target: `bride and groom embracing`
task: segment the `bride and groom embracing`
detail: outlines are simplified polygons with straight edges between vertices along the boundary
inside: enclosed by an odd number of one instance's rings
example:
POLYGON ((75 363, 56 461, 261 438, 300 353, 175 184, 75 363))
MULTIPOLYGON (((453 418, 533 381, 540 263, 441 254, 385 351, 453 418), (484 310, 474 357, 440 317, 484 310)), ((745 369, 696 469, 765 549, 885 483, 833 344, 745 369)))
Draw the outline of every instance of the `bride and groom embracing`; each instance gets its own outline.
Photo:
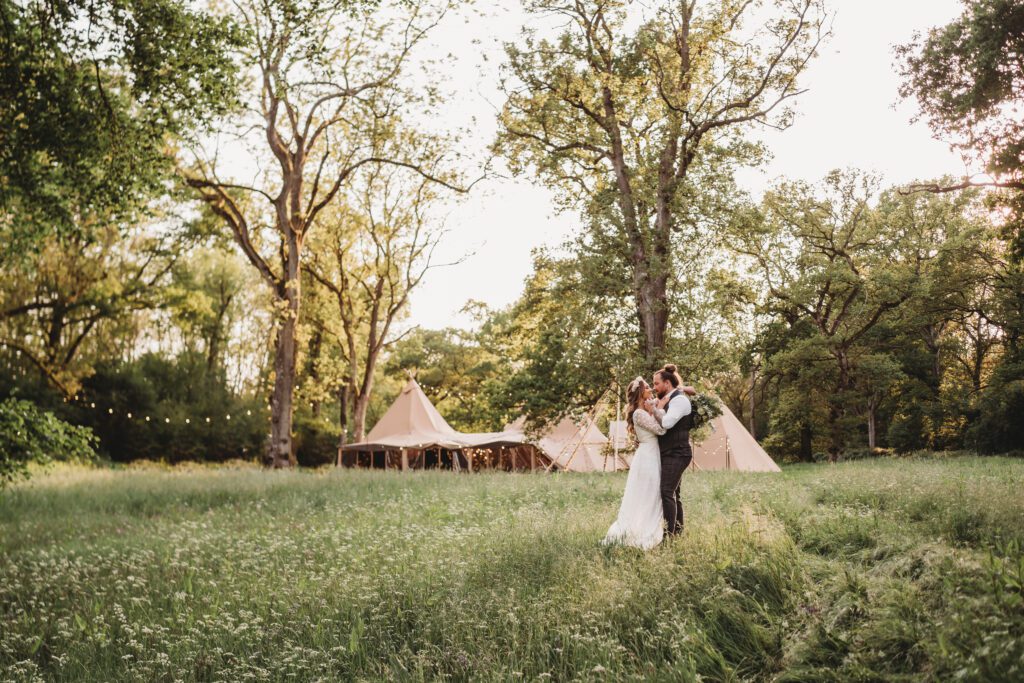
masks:
POLYGON ((683 509, 680 496, 681 475, 693 459, 688 433, 693 425, 692 408, 688 395, 697 394, 693 387, 683 386, 675 365, 668 364, 654 374, 652 386, 638 376, 627 388, 627 429, 636 437, 638 447, 631 463, 618 516, 603 540, 603 544, 617 544, 649 549, 658 545, 666 533, 670 536, 681 534, 683 527, 683 509))

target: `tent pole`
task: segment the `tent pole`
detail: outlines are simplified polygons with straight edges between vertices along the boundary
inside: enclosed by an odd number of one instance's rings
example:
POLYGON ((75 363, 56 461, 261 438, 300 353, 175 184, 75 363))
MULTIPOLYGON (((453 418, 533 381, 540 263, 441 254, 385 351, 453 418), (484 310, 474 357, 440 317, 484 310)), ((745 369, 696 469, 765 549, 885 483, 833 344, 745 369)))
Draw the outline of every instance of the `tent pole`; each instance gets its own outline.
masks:
POLYGON ((404 472, 408 470, 409 466, 408 456, 408 452, 406 448, 401 448, 401 470, 404 472))
MULTIPOLYGON (((587 429, 596 422, 596 413, 598 408, 605 397, 608 391, 607 389, 595 403, 590 412, 586 423, 587 429)), ((583 442, 586 437, 586 432, 579 433, 579 426, 578 428, 579 439, 569 458, 565 465, 565 469, 567 472, 568 468, 583 442)))
MULTIPOLYGON (((617 387, 616 394, 616 425, 621 424, 621 387, 617 387)), ((613 441, 614 457, 614 467, 617 467, 619 460, 618 434, 616 434, 613 441)))

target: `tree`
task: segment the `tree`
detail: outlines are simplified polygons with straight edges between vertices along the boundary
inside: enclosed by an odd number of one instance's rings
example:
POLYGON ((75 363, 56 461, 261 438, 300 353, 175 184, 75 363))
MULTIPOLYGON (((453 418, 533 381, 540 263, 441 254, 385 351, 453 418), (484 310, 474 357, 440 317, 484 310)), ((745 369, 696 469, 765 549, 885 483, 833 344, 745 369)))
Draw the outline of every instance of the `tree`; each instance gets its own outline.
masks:
POLYGON ((400 82, 412 52, 452 6, 447 0, 433 5, 403 5, 399 18, 373 12, 373 4, 344 0, 273 0, 236 3, 237 14, 252 40, 235 56, 241 62, 254 65, 255 90, 245 96, 244 109, 236 127, 225 121, 221 132, 233 131, 252 146, 253 168, 262 169, 262 160, 269 156, 273 167, 255 172, 253 180, 229 178, 219 155, 197 149, 194 165, 186 171, 187 181, 230 230, 244 254, 274 294, 277 315, 271 424, 267 461, 277 468, 292 463, 292 415, 298 351, 296 333, 300 314, 304 243, 351 177, 363 167, 382 164, 400 165, 438 183, 448 183, 416 160, 413 150, 402 149, 402 156, 385 158, 376 155, 380 140, 393 134, 397 120, 433 102, 433 90, 416 97, 400 82))
MULTIPOLYGON (((337 324, 333 336, 341 344, 347 364, 343 380, 348 383, 347 399, 352 402, 354 439, 362 442, 366 429, 366 417, 382 352, 395 341, 394 326, 406 312, 409 296, 433 266, 432 255, 442 233, 435 223, 434 209, 440 200, 434 181, 400 166, 375 165, 362 170, 353 178, 344 202, 323 213, 322 227, 310 243, 309 274, 333 302, 337 324)), ((404 144, 424 149, 426 141, 417 144, 417 135, 400 137, 404 144)), ((399 151, 382 148, 379 154, 386 155, 399 151)))
POLYGON ((565 27, 555 39, 539 38, 534 28, 525 29, 522 44, 506 46, 509 61, 504 86, 507 98, 500 117, 501 131, 494 148, 506 156, 514 173, 531 167, 558 190, 564 207, 579 209, 609 232, 628 273, 641 353, 649 370, 662 362, 670 313, 669 291, 676 264, 672 236, 691 226, 689 237, 696 240, 698 217, 722 198, 716 190, 731 187, 729 169, 737 163, 757 159, 758 149, 744 142, 743 133, 753 125, 787 126, 791 118, 785 104, 801 92, 796 82, 824 37, 825 13, 819 0, 781 0, 773 4, 774 13, 755 31, 747 31, 756 4, 748 1, 657 3, 637 30, 630 32, 630 20, 642 4, 615 0, 588 0, 579 2, 533 1, 526 4, 534 15, 550 14, 565 21, 565 27))
POLYGON ((922 226, 872 207, 869 202, 878 184, 873 179, 854 174, 831 173, 818 192, 802 183, 785 183, 766 193, 759 209, 740 218, 731 231, 733 249, 750 257, 767 295, 766 307, 794 322, 803 318, 809 323, 813 333, 797 341, 803 351, 796 356, 806 367, 798 372, 822 373, 815 365, 827 365, 832 389, 827 397, 830 458, 835 459, 843 452, 846 442, 846 419, 857 402, 856 385, 860 362, 871 345, 865 345, 868 335, 896 314, 920 291, 924 264, 935 257, 936 244, 921 238, 922 226))
POLYGON ((30 262, 9 264, 0 287, 3 303, 0 309, 0 345, 15 351, 35 367, 66 397, 73 396, 83 377, 91 373, 91 359, 83 351, 111 351, 114 338, 129 339, 133 336, 124 329, 136 312, 155 308, 161 304, 160 289, 182 245, 182 235, 173 231, 153 234, 149 225, 140 226, 125 234, 119 226, 105 226, 89 230, 90 235, 49 236, 39 242, 37 258, 30 262), (101 335, 107 335, 105 342, 99 341, 101 335))
POLYGON ((903 98, 915 98, 931 128, 966 156, 983 160, 989 178, 913 185, 910 189, 947 193, 978 185, 1004 190, 991 194, 991 201, 1003 212, 1002 246, 988 253, 993 295, 985 319, 999 328, 1004 354, 992 375, 993 383, 980 399, 986 408, 972 427, 974 443, 986 450, 1001 450, 1019 445, 1021 432, 1006 426, 1024 423, 1024 393, 1017 388, 1024 375, 1024 255, 1024 123, 1018 114, 1024 82, 1024 68, 1020 56, 1024 46, 1024 6, 1017 0, 980 0, 964 4, 964 12, 950 24, 934 29, 899 48, 903 80, 900 91, 903 98))
POLYGON ((214 17, 179 0, 134 0, 127 2, 68 0, 0 1, 0 214, 1 266, 18 259, 30 260, 44 237, 88 239, 89 230, 128 225, 153 197, 166 193, 165 183, 172 172, 175 141, 188 135, 231 102, 237 68, 225 53, 241 38, 227 17, 214 17))

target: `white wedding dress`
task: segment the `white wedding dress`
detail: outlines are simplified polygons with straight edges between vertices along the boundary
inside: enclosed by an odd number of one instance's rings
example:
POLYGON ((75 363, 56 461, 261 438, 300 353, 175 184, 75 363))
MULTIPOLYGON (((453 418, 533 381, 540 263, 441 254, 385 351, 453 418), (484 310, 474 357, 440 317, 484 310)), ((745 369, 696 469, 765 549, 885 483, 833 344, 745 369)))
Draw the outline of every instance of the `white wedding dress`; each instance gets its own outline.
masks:
POLYGON ((656 410, 655 416, 639 408, 632 415, 638 443, 638 447, 631 463, 622 500, 617 518, 608 531, 602 543, 625 545, 648 550, 658 545, 663 539, 663 515, 660 491, 660 452, 657 437, 667 431, 660 425, 660 418, 664 416, 664 410, 656 410))

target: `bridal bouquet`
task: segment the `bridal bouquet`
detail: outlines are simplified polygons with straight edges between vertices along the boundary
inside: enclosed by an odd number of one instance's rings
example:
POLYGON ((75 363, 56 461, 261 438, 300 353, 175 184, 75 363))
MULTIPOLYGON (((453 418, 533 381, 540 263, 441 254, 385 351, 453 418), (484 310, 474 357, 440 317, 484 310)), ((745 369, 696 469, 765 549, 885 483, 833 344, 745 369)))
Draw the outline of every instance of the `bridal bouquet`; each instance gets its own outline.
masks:
POLYGON ((722 414, 722 404, 718 399, 706 394, 699 394, 690 397, 692 412, 693 425, 691 429, 691 439, 696 443, 702 442, 714 429, 711 421, 722 414))

